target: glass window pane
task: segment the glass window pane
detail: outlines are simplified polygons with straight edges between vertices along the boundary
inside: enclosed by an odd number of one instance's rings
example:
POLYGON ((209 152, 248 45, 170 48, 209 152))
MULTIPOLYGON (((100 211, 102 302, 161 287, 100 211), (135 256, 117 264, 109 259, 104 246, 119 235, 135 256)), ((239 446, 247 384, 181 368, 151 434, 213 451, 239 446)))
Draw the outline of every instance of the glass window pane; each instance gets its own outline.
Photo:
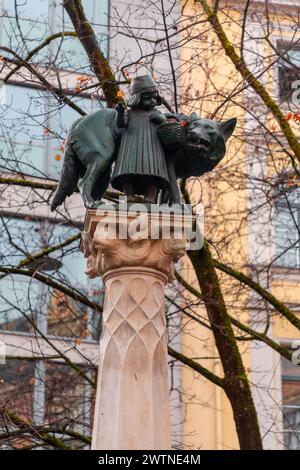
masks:
MULTIPOLYGON (((48 333, 52 335, 71 336, 83 339, 99 339, 101 326, 101 317, 97 312, 93 312, 82 304, 72 300, 57 290, 52 290, 49 304, 48 317, 48 333)), ((80 242, 76 241, 71 245, 64 249, 58 250, 54 253, 57 260, 61 263, 57 270, 52 272, 52 276, 77 289, 83 294, 101 304, 103 300, 104 287, 99 279, 89 280, 85 273, 86 267, 86 260, 83 255, 78 246, 80 242)), ((49 231, 49 243, 56 244, 67 239, 79 231, 63 225, 53 225, 49 231)))
MULTIPOLYGON (((65 294, 58 289, 54 289, 32 278, 25 276, 10 274, 0 279, 0 329, 15 331, 29 332, 33 329, 32 320, 36 322, 37 327, 44 333, 57 336, 75 337, 81 340, 88 339, 98 340, 100 335, 101 321, 100 315, 65 294)), ((43 248, 63 242, 72 236, 79 233, 78 229, 69 226, 6 217, 0 220, 0 263, 5 266, 15 266, 30 254, 38 251, 43 248)), ((64 284, 72 289, 76 289, 90 300, 94 298, 97 303, 103 303, 103 286, 98 279, 92 281, 85 275, 86 261, 79 248, 79 240, 76 240, 67 246, 59 249, 53 253, 27 265, 33 269, 41 271, 64 284)))
POLYGON ((34 176, 45 176, 44 165, 44 150, 43 146, 35 145, 32 143, 30 147, 28 145, 10 142, 5 142, 0 140, 0 165, 1 169, 5 169, 7 171, 17 172, 34 176))
MULTIPOLYGON (((71 70, 76 71, 79 73, 91 73, 89 62, 87 55, 78 38, 68 37, 66 37, 59 39, 54 40, 51 46, 53 51, 53 56, 56 57, 55 65, 61 69, 66 70, 71 70)), ((67 30, 71 30, 68 27, 67 30)))
POLYGON ((15 16, 15 13, 17 9, 18 17, 33 20, 37 20, 47 22, 49 15, 49 0, 4 0, 3 4, 4 14, 11 16, 15 16), (16 4, 16 9, 15 8, 16 4))
POLYGON ((283 408, 284 432, 285 449, 300 450, 300 369, 298 365, 294 365, 286 359, 282 357, 282 386, 283 408))
MULTIPOLYGON (((15 0, 4 0, 3 8, 4 16, 3 20, 2 41, 4 45, 9 47, 17 53, 21 55, 37 46, 45 37, 50 29, 49 20, 49 0, 18 0, 16 3, 15 0), (16 19, 16 11, 18 16, 18 22, 16 19), (15 10, 15 2, 17 7, 15 10)), ((46 47, 35 56, 34 60, 42 60, 48 55, 48 48, 46 47)))
MULTIPOLYGON (((7 85, 6 90, 6 100, 4 104, 0 104, 0 167, 9 171, 17 171, 25 174, 37 176, 48 176, 58 180, 62 165, 64 145, 68 130, 73 122, 81 116, 77 111, 67 105, 61 104, 46 93, 26 87, 7 85)), ((87 114, 104 105, 95 100, 80 97, 69 97, 76 104, 82 108, 87 114)))
MULTIPOLYGON (((2 39, 4 46, 8 47, 20 56, 24 55, 40 44, 44 40, 48 33, 49 27, 47 24, 36 22, 35 23, 28 20, 19 19, 18 24, 15 18, 7 17, 3 17, 2 39)), ((45 59, 48 54, 48 48, 46 47, 34 56, 34 61, 45 59)), ((13 54, 8 56, 13 57, 13 54)))
MULTIPOLYGON (((65 31, 67 26, 72 26, 72 23, 68 14, 64 8, 62 2, 57 2, 56 9, 56 23, 58 26, 58 28, 63 28, 61 27, 65 26, 65 31)), ((102 2, 97 2, 97 0, 83 0, 81 1, 86 16, 89 21, 93 21, 94 19, 94 2, 101 3, 106 3, 106 1, 102 2)), ((101 8, 102 10, 102 5, 101 8)))
POLYGON ((293 100, 293 92, 294 90, 293 85, 295 81, 300 80, 300 50, 298 47, 296 48, 288 44, 284 45, 279 45, 279 50, 282 52, 286 51, 280 59, 278 64, 279 68, 278 74, 279 78, 279 96, 281 101, 287 101, 291 105, 298 105, 293 100))
POLYGON ((44 94, 37 90, 21 86, 8 85, 6 88, 6 102, 0 105, 0 164, 3 169, 18 171, 37 176, 45 174, 44 161, 45 140, 44 131, 47 121, 44 102, 44 94))
POLYGON ((48 363, 46 369, 46 400, 45 421, 51 423, 60 423, 61 426, 68 423, 70 428, 79 432, 83 432, 89 435, 92 417, 91 403, 92 399, 92 391, 86 380, 80 376, 68 366, 55 363, 48 363))
MULTIPOLYGON (((6 330, 27 332, 33 329, 32 321, 36 321, 38 317, 45 315, 44 309, 46 292, 41 283, 29 277, 17 274, 15 275, 8 274, 0 279, 0 328, 6 330)), ((41 224, 37 222, 11 218, 2 218, 0 222, 1 237, 0 238, 0 263, 5 266, 16 266, 31 253, 35 253, 41 248, 42 240, 41 224)))
MULTIPOLYGON (((73 69, 80 73, 90 73, 90 64, 86 53, 77 38, 66 37, 64 38, 53 41, 53 57, 57 55, 56 64, 59 68, 67 70, 73 69)), ((101 49, 106 56, 108 53, 108 2, 107 0, 99 2, 95 0, 83 0, 82 3, 87 18, 91 23, 100 45, 101 49)), ((56 31, 73 31, 74 29, 71 20, 61 4, 56 7, 56 31)))
MULTIPOLYGON (((32 422, 34 406, 39 405, 39 412, 45 425, 57 427, 61 430, 65 425, 67 429, 77 431, 85 435, 90 435, 93 415, 94 390, 83 377, 66 365, 51 361, 44 362, 43 374, 37 375, 41 362, 37 364, 33 361, 11 359, 1 366, 1 397, 6 408, 12 410, 16 414, 28 422, 32 422), (40 399, 38 403, 33 401, 38 398, 40 399), (39 393, 36 392, 39 386, 39 393), (37 380, 40 376, 41 381, 37 380)), ((1 450, 29 448, 38 444, 40 449, 52 448, 40 438, 39 434, 27 432, 16 436, 12 433, 11 437, 5 440, 1 446, 1 450)), ((79 439, 71 438, 62 431, 53 435, 67 441, 72 448, 79 449, 87 446, 79 439)), ((15 430, 15 425, 8 419, 0 422, 0 433, 15 430)), ((91 380, 95 380, 95 370, 86 368, 86 372, 91 380)))
POLYGON ((283 65, 287 67, 293 67, 294 64, 296 67, 300 67, 300 49, 295 49, 291 48, 290 50, 287 50, 283 57, 280 60, 283 65))
POLYGON ((40 140, 43 138, 43 128, 41 127, 46 121, 44 101, 44 93, 38 90, 22 86, 7 85, 6 88, 6 102, 0 105, 1 120, 1 124, 7 133, 11 129, 11 137, 18 142, 29 142, 34 138, 40 140))
MULTIPOLYGON (((6 46, 10 48, 20 55, 27 53, 43 41, 46 36, 51 32, 70 31, 74 30, 72 23, 67 12, 63 7, 62 2, 49 2, 49 0, 21 0, 17 1, 17 5, 18 23, 15 17, 15 0, 3 0, 3 20, 2 37, 1 42, 6 46), (53 24, 49 24, 52 20, 53 24)), ((68 70, 73 69, 81 73, 90 72, 90 67, 88 58, 80 42, 77 38, 66 37, 53 41, 34 56, 33 61, 38 62, 47 61, 55 59, 55 65, 62 69, 68 70)), ((108 52, 108 0, 99 2, 95 0, 82 0, 85 13, 92 25, 102 50, 106 56, 108 52)))
POLYGON ((40 234, 40 223, 38 222, 12 218, 2 217, 0 220, 0 229, 1 233, 0 242, 0 262, 4 265, 16 265, 30 253, 37 251, 41 247, 40 234))
MULTIPOLYGON (((51 178, 58 179, 60 174, 63 162, 63 156, 66 136, 73 122, 82 116, 79 113, 69 106, 64 104, 65 105, 58 106, 56 101, 48 100, 49 124, 51 131, 47 137, 48 141, 47 169, 47 173, 51 178)), ((98 105, 97 101, 87 98, 75 97, 71 100, 88 114, 94 111, 98 105)))
POLYGON ((9 275, 0 280, 0 329, 10 331, 27 332, 33 331, 32 321, 33 323, 36 319, 38 314, 41 314, 41 297, 39 283, 32 281, 27 277, 18 275, 14 276, 9 275))
MULTIPOLYGON (((70 127, 74 122, 76 120, 82 116, 79 113, 71 107, 65 104, 59 105, 54 101, 49 101, 49 117, 51 121, 51 131, 56 134, 58 138, 63 139, 66 135, 70 127)), ((76 97, 70 97, 71 101, 78 106, 84 111, 88 114, 94 111, 98 103, 93 100, 88 98, 76 97)))
POLYGON ((289 208, 282 206, 276 206, 276 213, 275 232, 276 236, 275 240, 276 256, 279 256, 278 264, 291 268, 300 266, 298 258, 299 254, 299 234, 297 228, 298 214, 298 210, 294 208, 290 212, 289 208), (293 218, 294 215, 295 221, 293 218))
POLYGON ((279 257, 276 262, 279 265, 294 268, 300 267, 300 227, 299 223, 300 219, 300 190, 295 190, 287 193, 283 196, 279 196, 276 202, 275 215, 275 253, 276 257, 279 257))
MULTIPOLYGON (((1 364, 1 399, 6 408, 23 418, 30 421, 32 418, 32 404, 34 381, 34 361, 25 361, 14 359, 8 359, 5 364, 1 364)), ((31 439, 18 436, 8 441, 9 448, 13 448, 17 449, 30 443, 31 439)), ((14 427, 8 418, 5 422, 2 419, 0 425, 1 433, 8 429, 6 428, 7 425, 11 430, 16 428, 14 427)))
MULTIPOLYGON (((90 72, 89 61, 87 55, 78 38, 66 37, 53 41, 52 47, 54 57, 57 57, 56 64, 59 68, 67 70, 74 70, 81 73, 86 72, 86 73, 90 72)), ((64 8, 62 4, 56 6, 56 31, 74 31, 74 28, 69 16, 64 8)), ((92 20, 94 12, 94 0, 84 0, 82 3, 86 15, 89 21, 92 20)))

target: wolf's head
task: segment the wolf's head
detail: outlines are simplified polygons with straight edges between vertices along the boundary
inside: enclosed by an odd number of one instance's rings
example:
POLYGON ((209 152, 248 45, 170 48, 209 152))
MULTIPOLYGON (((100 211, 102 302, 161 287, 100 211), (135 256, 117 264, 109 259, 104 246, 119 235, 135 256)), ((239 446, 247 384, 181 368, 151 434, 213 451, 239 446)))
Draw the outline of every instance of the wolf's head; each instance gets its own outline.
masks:
POLYGON ((176 164, 176 173, 178 177, 199 176, 213 169, 220 161, 224 157, 226 149, 226 142, 233 132, 237 122, 235 118, 219 122, 214 120, 204 119, 200 119, 194 112, 185 123, 183 135, 183 140, 184 158, 179 158, 176 164))

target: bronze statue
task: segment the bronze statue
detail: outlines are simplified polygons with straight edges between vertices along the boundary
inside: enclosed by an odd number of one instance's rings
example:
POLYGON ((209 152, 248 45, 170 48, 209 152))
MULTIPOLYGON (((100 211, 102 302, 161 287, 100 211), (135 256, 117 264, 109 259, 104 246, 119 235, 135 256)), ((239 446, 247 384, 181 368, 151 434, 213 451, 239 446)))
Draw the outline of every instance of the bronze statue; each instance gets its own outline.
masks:
POLYGON ((170 184, 169 190, 162 195, 162 202, 172 202, 180 204, 181 200, 180 192, 177 183, 177 178, 187 178, 192 176, 196 177, 201 175, 214 169, 224 156, 226 151, 226 142, 233 132, 236 125, 236 119, 234 118, 224 121, 218 122, 214 120, 204 119, 199 118, 195 112, 190 115, 179 114, 175 115, 158 127, 157 132, 165 150, 168 171, 170 184))
POLYGON ((72 125, 68 135, 61 177, 51 205, 51 211, 55 210, 69 196, 75 191, 77 183, 86 208, 98 207, 110 181, 114 188, 124 191, 130 201, 137 194, 143 194, 146 202, 155 203, 161 193, 160 202, 180 203, 181 199, 176 179, 201 175, 213 169, 225 155, 227 139, 231 136, 236 124, 236 118, 221 122, 200 118, 193 112, 191 116, 163 114, 153 108, 162 103, 154 82, 150 76, 134 78, 131 85, 131 94, 128 104, 131 110, 125 110, 121 103, 114 109, 102 109, 91 114, 80 118, 72 125), (115 160, 115 166, 111 179, 111 168, 115 160))
POLYGON ((121 140, 111 181, 112 186, 116 189, 123 191, 128 196, 128 202, 133 202, 136 194, 145 195, 145 202, 151 203, 155 203, 157 192, 161 189, 167 189, 169 186, 169 181, 165 154, 157 133, 157 124, 168 120, 154 107, 161 104, 161 99, 159 95, 154 80, 149 76, 141 76, 132 80, 131 85, 130 98, 127 105, 132 109, 125 111, 124 107, 120 104, 117 109, 119 115, 117 119, 117 126, 123 130, 121 140))

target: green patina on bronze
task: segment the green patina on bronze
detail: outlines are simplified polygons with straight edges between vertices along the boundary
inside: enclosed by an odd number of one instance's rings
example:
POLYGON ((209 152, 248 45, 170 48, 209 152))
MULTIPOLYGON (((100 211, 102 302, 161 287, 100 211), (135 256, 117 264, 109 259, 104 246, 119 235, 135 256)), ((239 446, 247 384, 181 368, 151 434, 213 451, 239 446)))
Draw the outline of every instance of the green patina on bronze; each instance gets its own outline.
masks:
POLYGON ((159 189, 168 189, 169 185, 169 179, 164 150, 157 133, 157 128, 159 124, 167 120, 167 118, 154 108, 161 103, 161 99, 158 93, 155 83, 151 77, 146 75, 134 78, 131 83, 130 97, 127 105, 131 108, 128 112, 121 104, 117 108, 119 116, 117 122, 118 127, 123 130, 119 149, 111 183, 114 188, 125 192, 132 201, 135 194, 139 194, 144 195, 147 202, 155 203, 156 193, 159 189))
POLYGON ((115 109, 101 109, 74 122, 68 134, 61 177, 51 205, 51 210, 55 210, 69 196, 76 190, 77 184, 86 207, 98 207, 110 181, 114 188, 125 192, 129 199, 134 199, 136 195, 143 195, 145 202, 156 203, 181 203, 181 196, 177 183, 177 178, 187 178, 191 176, 199 176, 213 169, 225 155, 227 139, 231 136, 236 124, 235 118, 220 122, 214 120, 202 119, 193 113, 189 116, 182 114, 163 114, 154 108, 162 103, 154 82, 149 75, 132 79, 130 97, 128 101, 129 111, 121 102, 116 105, 115 109), (111 168, 115 161, 115 167, 111 177, 111 168))

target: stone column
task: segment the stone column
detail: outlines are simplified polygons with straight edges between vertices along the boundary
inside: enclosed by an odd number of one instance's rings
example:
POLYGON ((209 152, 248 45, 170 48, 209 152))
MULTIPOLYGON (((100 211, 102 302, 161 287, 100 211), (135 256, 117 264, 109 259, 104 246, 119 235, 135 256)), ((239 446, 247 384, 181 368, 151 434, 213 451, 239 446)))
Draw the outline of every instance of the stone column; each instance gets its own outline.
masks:
POLYGON ((167 218, 159 214, 142 213, 142 229, 139 234, 128 234, 129 226, 135 223, 136 217, 135 213, 107 211, 103 208, 88 211, 83 236, 83 251, 88 260, 87 274, 91 277, 102 276, 106 287, 103 315, 103 327, 100 342, 100 356, 92 444, 92 449, 139 449, 171 449, 167 344, 164 291, 166 283, 172 280, 173 262, 185 253, 186 241, 182 229, 177 230, 182 221, 182 214, 177 214, 167 218), (170 237, 163 239, 163 228, 170 228, 170 237), (145 233, 146 224, 151 233, 145 233))

